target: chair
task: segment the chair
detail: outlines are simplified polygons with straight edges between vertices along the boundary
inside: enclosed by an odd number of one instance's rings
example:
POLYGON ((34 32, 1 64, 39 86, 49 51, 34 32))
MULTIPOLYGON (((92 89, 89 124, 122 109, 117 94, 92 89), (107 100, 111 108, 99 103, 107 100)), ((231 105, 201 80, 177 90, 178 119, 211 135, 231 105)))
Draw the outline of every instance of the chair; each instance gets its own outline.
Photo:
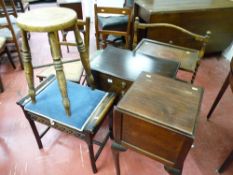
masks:
MULTIPOLYGON (((83 73, 83 67, 80 59, 76 60, 71 60, 66 62, 64 61, 63 63, 64 67, 64 71, 66 79, 75 82, 80 83, 83 73)), ((77 20, 77 26, 82 28, 83 30, 85 27, 84 34, 84 41, 86 49, 87 47, 87 52, 89 56, 89 49, 90 31, 90 18, 88 17, 87 16, 85 21, 81 20, 77 20)), ((55 74, 55 70, 53 66, 51 65, 46 69, 42 71, 38 74, 36 75, 39 79, 41 81, 45 78, 47 78, 52 74, 56 75, 55 74)), ((77 44, 75 43, 71 43, 64 41, 60 42, 60 45, 65 45, 76 46, 77 48, 77 44)), ((44 66, 46 66, 45 64, 44 66)))
POLYGON ((7 11, 4 0, 0 0, 0 7, 2 10, 0 22, 0 36, 6 38, 6 43, 9 44, 13 44, 15 47, 18 54, 19 59, 21 67, 22 69, 23 67, 23 65, 20 52, 20 48, 19 45, 18 40, 21 36, 20 30, 18 26, 15 23, 15 18, 17 17, 17 13, 15 8, 14 3, 12 0, 10 0, 12 11, 10 14, 14 15, 12 16, 11 17, 8 13, 8 9, 7 11))
MULTIPOLYGON (((72 9, 76 12, 79 20, 83 20, 82 2, 81 0, 57 0, 57 5, 60 7, 64 7, 72 9)), ((60 32, 62 32, 62 41, 65 42, 67 41, 67 35, 70 30, 71 29, 67 29, 60 32)), ((79 28, 83 33, 83 28, 82 26, 78 26, 81 28, 79 28)), ((69 48, 67 44, 67 52, 69 52, 69 48)))
MULTIPOLYGON (((23 13, 24 12, 27 10, 30 10, 30 6, 28 0, 13 0, 13 1, 15 5, 16 11, 19 12, 23 13)), ((10 7, 9 9, 7 8, 7 9, 11 11, 12 9, 11 10, 11 4, 10 0, 4 0, 6 5, 6 7, 10 6, 8 7, 10 7)))
MULTIPOLYGON (((207 116, 207 120, 209 120, 213 112, 220 100, 226 90, 229 85, 230 85, 232 92, 233 94, 233 57, 232 57, 230 65, 230 70, 220 90, 210 110, 207 116)), ((233 149, 224 161, 223 163, 217 170, 218 173, 223 173, 227 168, 233 161, 233 149)))
POLYGON ((108 44, 115 44, 123 37, 125 41, 125 48, 129 48, 130 38, 130 30, 131 26, 132 10, 129 8, 123 8, 103 7, 97 7, 97 4, 94 5, 95 19, 96 45, 98 50, 100 49, 100 45, 102 45, 104 49, 105 48, 107 43, 108 44))
POLYGON ((94 140, 94 137, 98 131, 108 114, 111 113, 113 104, 115 99, 115 94, 102 91, 95 89, 95 83, 90 69, 90 65, 87 53, 78 29, 76 24, 77 22, 77 15, 73 10, 66 8, 51 7, 49 8, 42 8, 35 10, 31 10, 23 14, 17 19, 17 23, 22 31, 22 54, 24 57, 25 74, 29 88, 29 94, 17 102, 21 107, 31 127, 37 142, 39 149, 43 148, 41 140, 43 137, 51 127, 73 135, 84 140, 88 146, 90 159, 93 172, 97 172, 96 164, 95 163, 99 156, 110 135, 109 130, 102 141, 94 140), (54 75, 43 81, 37 88, 34 88, 33 78, 33 74, 29 44, 27 38, 27 32, 47 32, 48 34, 50 46, 56 72, 56 79, 54 75), (74 34, 83 66, 87 75, 87 82, 89 86, 83 86, 65 79, 61 58, 61 52, 58 37, 58 31, 73 27, 74 34), (43 133, 39 134, 36 126, 35 121, 39 122, 48 126, 48 128, 43 133), (98 151, 94 154, 93 144, 95 144, 99 147, 98 151), (59 20, 57 20, 57 16, 60 16, 59 20))
POLYGON ((9 60, 11 64, 14 69, 16 68, 10 53, 6 45, 6 39, 2 37, 0 37, 0 56, 5 53, 6 53, 9 60))
MULTIPOLYGON (((0 38, 0 56, 5 53, 6 53, 11 64, 14 69, 15 69, 15 66, 11 56, 8 50, 8 49, 5 44, 6 44, 6 39, 1 37, 0 38)), ((1 76, 0 78, 0 93, 3 92, 4 88, 1 80, 1 76)))
POLYGON ((17 12, 22 12, 22 13, 26 11, 26 10, 30 10, 30 6, 28 0, 14 0, 16 6, 17 12))
POLYGON ((229 85, 231 85, 231 86, 233 90, 233 41, 224 51, 222 54, 222 57, 227 59, 230 60, 231 58, 230 66, 230 70, 226 77, 224 82, 215 99, 207 115, 207 120, 209 120, 211 116, 222 97, 229 85))
MULTIPOLYGON (((147 54, 166 59, 173 59, 181 63, 180 69, 188 72, 192 73, 192 77, 190 82, 193 83, 195 79, 198 68, 200 64, 201 59, 204 55, 205 50, 207 42, 208 42, 210 33, 211 32, 207 31, 205 36, 193 33, 185 29, 175 25, 166 23, 152 23, 148 24, 139 22, 139 18, 137 17, 136 16, 134 27, 134 33, 133 46, 135 49, 135 51, 143 52, 143 53, 147 54), (153 41, 153 45, 148 48, 146 44, 142 47, 140 46, 141 50, 137 50, 138 38, 139 29, 141 29, 145 30, 149 28, 153 28, 154 29, 160 27, 167 29, 174 30, 181 33, 193 39, 189 41, 193 43, 194 40, 196 44, 197 43, 200 44, 200 49, 198 50, 185 47, 178 46, 173 43, 172 42, 172 38, 171 38, 166 42, 168 43, 157 41, 153 41)), ((164 33, 164 35, 168 35, 169 37, 169 33, 164 33)))

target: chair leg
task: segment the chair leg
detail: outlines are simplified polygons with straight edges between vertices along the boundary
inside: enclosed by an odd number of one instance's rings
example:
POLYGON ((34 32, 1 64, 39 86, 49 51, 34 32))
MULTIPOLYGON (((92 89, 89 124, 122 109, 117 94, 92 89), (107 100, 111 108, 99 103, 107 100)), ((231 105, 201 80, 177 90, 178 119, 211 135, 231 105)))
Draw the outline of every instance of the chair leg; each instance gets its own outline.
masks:
POLYGON ((10 53, 6 45, 5 51, 6 49, 6 53, 11 64, 14 69, 16 68, 15 64, 14 63, 10 53))
POLYGON ((215 108, 219 102, 227 88, 229 84, 229 78, 230 74, 229 72, 219 92, 210 110, 207 116, 207 119, 208 121, 211 116, 215 108))
MULTIPOLYGON (((67 42, 66 36, 67 38, 67 32, 66 31, 62 31, 62 40, 63 42, 67 42)), ((69 54, 69 46, 67 44, 67 51, 69 54)))
POLYGON ((100 49, 99 42, 99 36, 96 32, 95 37, 96 35, 96 47, 98 51, 100 49))
POLYGON ((27 118, 28 120, 32 130, 36 139, 36 141, 38 145, 39 149, 42 149, 43 147, 40 137, 40 136, 37 129, 34 121, 28 117, 27 118))
POLYGON ((97 173, 96 163, 95 162, 95 158, 93 146, 93 138, 89 133, 88 135, 87 133, 86 138, 85 140, 88 146, 90 159, 91 164, 93 173, 97 173))
POLYGON ((107 46, 107 41, 108 35, 104 35, 103 33, 102 38, 103 43, 102 47, 104 50, 107 46))
POLYGON ((1 76, 0 78, 0 93, 4 91, 4 88, 1 80, 1 76))
POLYGON ((193 84, 196 77, 197 71, 199 67, 200 63, 198 63, 195 68, 195 70, 192 76, 191 83, 192 84, 193 84))
POLYGON ((130 48, 129 45, 128 35, 127 37, 126 35, 125 40, 125 48, 128 49, 130 48))
POLYGON ((16 40, 15 46, 16 44, 16 49, 18 53, 19 60, 21 68, 24 69, 23 61, 22 60, 20 48, 16 40))
POLYGON ((226 159, 219 169, 216 171, 219 173, 223 173, 225 170, 230 164, 233 160, 233 149, 226 159))

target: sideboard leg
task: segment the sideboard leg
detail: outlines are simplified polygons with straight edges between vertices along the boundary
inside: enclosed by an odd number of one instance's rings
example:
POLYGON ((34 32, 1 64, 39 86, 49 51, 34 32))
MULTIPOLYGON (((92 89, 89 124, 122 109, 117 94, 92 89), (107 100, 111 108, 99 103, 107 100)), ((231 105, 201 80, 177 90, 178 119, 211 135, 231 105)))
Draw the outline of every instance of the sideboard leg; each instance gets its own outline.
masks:
POLYGON ((113 156, 115 166, 116 174, 119 175, 120 175, 120 171, 119 158, 119 152, 122 152, 128 150, 121 145, 115 142, 113 142, 111 148, 113 156))
POLYGON ((182 175, 182 169, 180 169, 172 167, 164 166, 164 169, 171 175, 182 175))

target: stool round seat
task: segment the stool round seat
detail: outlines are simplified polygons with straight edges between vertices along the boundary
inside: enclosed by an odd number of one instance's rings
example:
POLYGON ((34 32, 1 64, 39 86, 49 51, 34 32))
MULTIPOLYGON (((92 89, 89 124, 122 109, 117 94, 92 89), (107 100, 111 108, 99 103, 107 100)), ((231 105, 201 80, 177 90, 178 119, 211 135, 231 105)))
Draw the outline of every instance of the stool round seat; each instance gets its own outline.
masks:
POLYGON ((66 8, 54 7, 50 7, 48 8, 44 8, 33 10, 31 10, 21 15, 17 18, 17 25, 22 29, 25 31, 32 32, 51 32, 65 29, 73 26, 76 24, 77 16, 76 12, 71 9, 66 8))

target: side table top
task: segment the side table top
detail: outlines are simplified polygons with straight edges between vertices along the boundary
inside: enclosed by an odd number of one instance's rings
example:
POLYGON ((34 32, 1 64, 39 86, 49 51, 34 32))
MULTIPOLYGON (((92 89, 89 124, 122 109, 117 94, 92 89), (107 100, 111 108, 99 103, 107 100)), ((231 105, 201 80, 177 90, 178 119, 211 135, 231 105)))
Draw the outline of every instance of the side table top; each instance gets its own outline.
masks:
POLYGON ((17 23, 19 27, 26 31, 33 32, 49 32, 66 29, 72 26, 76 23, 77 17, 76 12, 72 10, 67 8, 55 7, 51 7, 47 8, 43 8, 34 10, 27 11, 27 12, 20 15, 17 19, 17 23))
POLYGON ((93 60, 91 62, 91 69, 97 71, 113 76, 119 78, 130 81, 135 81, 139 74, 143 71, 151 72, 152 73, 157 73, 166 76, 174 78, 175 77, 179 67, 179 63, 175 61, 167 60, 154 57, 145 55, 140 53, 135 53, 129 50, 117 48, 116 47, 108 46, 100 55, 93 60))
POLYGON ((156 74, 142 72, 134 83, 119 102, 117 108, 135 116, 143 120, 149 120, 150 122, 158 124, 175 131, 180 132, 186 135, 193 136, 195 131, 196 124, 200 109, 201 102, 203 93, 203 89, 199 87, 196 87, 190 84, 182 82, 156 74))

